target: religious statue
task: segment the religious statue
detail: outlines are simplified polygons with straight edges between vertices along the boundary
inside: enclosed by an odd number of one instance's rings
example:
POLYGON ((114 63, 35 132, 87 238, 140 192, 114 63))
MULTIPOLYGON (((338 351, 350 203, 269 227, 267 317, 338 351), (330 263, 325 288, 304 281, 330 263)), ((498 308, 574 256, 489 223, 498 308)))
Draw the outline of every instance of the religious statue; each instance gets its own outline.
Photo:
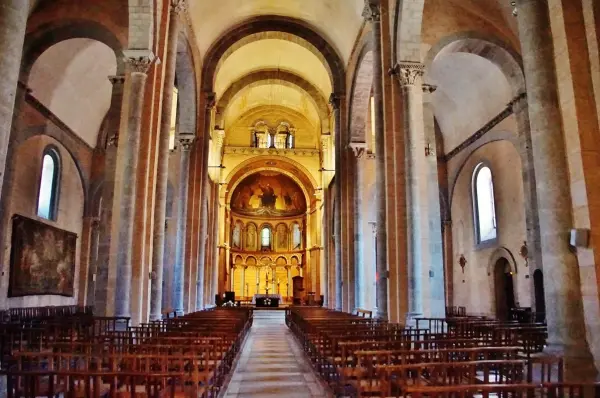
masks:
POLYGON ((251 250, 252 251, 256 250, 256 227, 252 224, 247 227, 246 248, 247 250, 251 250))
POLYGON ((236 248, 240 248, 241 244, 241 226, 237 223, 236 223, 233 230, 232 235, 232 247, 236 248))
POLYGON ((285 225, 281 224, 277 226, 277 247, 280 249, 286 250, 287 248, 287 229, 285 225))

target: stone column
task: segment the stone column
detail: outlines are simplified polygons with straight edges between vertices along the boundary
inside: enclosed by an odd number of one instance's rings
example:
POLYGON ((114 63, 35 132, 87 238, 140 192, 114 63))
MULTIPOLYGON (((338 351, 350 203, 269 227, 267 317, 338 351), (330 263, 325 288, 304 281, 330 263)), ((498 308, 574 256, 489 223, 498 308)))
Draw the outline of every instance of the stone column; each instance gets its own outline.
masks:
MULTIPOLYGON (((168 179, 169 144, 171 128, 173 91, 174 87, 178 37, 180 29, 180 14, 185 10, 185 0, 170 0, 169 28, 168 32, 163 92, 161 114, 160 134, 158 142, 157 168, 156 175, 153 234, 152 267, 151 297, 150 310, 150 320, 161 320, 162 296, 162 284, 165 238, 165 231, 163 227, 166 219, 166 202, 168 179)), ((177 275, 174 274, 174 309, 179 311, 176 290, 178 286, 177 275)), ((183 298, 180 305, 183 311, 183 298)))
POLYGON ((334 272, 335 302, 335 310, 342 311, 343 300, 342 289, 343 285, 342 262, 342 228, 341 224, 342 208, 342 184, 341 171, 342 159, 341 136, 341 120, 340 97, 333 93, 330 97, 330 103, 333 109, 334 125, 335 130, 334 134, 335 146, 335 194, 334 223, 335 267, 334 272))
POLYGON ((353 151, 355 158, 355 168, 356 172, 355 177, 356 181, 354 197, 355 201, 355 212, 354 216, 355 220, 355 233, 354 237, 355 261, 355 303, 353 303, 355 308, 365 308, 365 286, 364 282, 366 278, 365 272, 364 251, 364 238, 362 198, 362 191, 364 184, 364 161, 367 148, 366 143, 351 143, 350 145, 353 151))
POLYGON ((384 112, 383 101, 383 82, 381 38, 381 17, 379 0, 365 0, 365 7, 363 11, 363 17, 372 24, 373 58, 373 87, 375 130, 376 178, 376 194, 377 198, 376 209, 377 218, 376 277, 377 288, 376 315, 378 319, 388 319, 388 283, 389 273, 387 267, 387 228, 386 211, 385 150, 384 112))
POLYGON ((180 133, 178 138, 180 150, 180 162, 178 188, 177 225, 176 246, 175 265, 173 271, 173 307, 177 315, 183 315, 184 293, 184 273, 187 215, 187 205, 189 178, 190 156, 190 150, 193 144, 195 137, 193 133, 184 134, 180 133))
POLYGON ((241 269, 241 296, 244 297, 246 296, 246 283, 245 274, 247 267, 246 265, 243 265, 241 269))
POLYGON ((11 132, 12 121, 23 49, 27 20, 29 12, 29 1, 23 0, 5 0, 0 3, 0 45, 2 52, 0 59, 0 99, 0 193, 3 185, 8 143, 11 132))
POLYGON ((99 316, 108 314, 107 305, 109 301, 108 294, 109 265, 110 257, 113 206, 115 190, 115 185, 119 136, 119 130, 123 105, 125 76, 110 76, 109 79, 113 86, 111 104, 106 116, 107 124, 107 141, 104 153, 104 181, 102 187, 102 202, 100 212, 98 255, 96 261, 96 274, 94 305, 94 313, 99 316))
POLYGON ((571 197, 567 159, 562 128, 561 111, 558 95, 552 35, 547 0, 517 0, 518 21, 529 108, 534 167, 536 180, 542 264, 545 275, 544 282, 546 301, 548 330, 549 334, 547 352, 563 355, 565 364, 565 377, 566 381, 591 380, 595 379, 596 371, 586 338, 584 315, 578 261, 569 244, 569 231, 573 226, 571 197))
POLYGON ((99 238, 99 227, 100 223, 98 218, 91 219, 90 244, 89 257, 88 262, 87 285, 86 299, 85 306, 94 306, 95 290, 97 274, 99 238))
POLYGON ((132 249, 135 208, 135 191, 140 142, 141 123, 147 74, 149 68, 154 58, 153 52, 147 50, 128 50, 124 52, 127 59, 126 97, 123 106, 128 118, 121 124, 123 135, 119 139, 119 145, 117 151, 117 166, 115 176, 115 200, 113 204, 112 236, 116 237, 111 242, 111 260, 116 266, 116 274, 109 276, 109 289, 114 282, 114 316, 130 317, 130 306, 132 271, 132 249))
POLYGON ((426 315, 434 317, 445 317, 445 291, 443 254, 442 223, 438 169, 435 121, 432 97, 437 87, 425 83, 422 87, 423 93, 424 146, 422 150, 425 156, 425 177, 420 176, 421 182, 427 185, 427 213, 422 223, 428 234, 429 245, 423 248, 429 252, 429 269, 425 269, 422 276, 428 289, 424 289, 424 298, 426 302, 424 309, 426 315))
POLYGON ((208 182, 208 160, 210 147, 210 143, 209 139, 211 127, 212 111, 215 106, 215 93, 205 93, 206 99, 205 105, 204 128, 202 138, 202 153, 201 198, 200 220, 199 238, 200 240, 197 269, 196 293, 196 310, 200 310, 204 308, 205 282, 205 265, 211 263, 206 261, 207 257, 207 252, 208 228, 209 224, 208 219, 209 215, 208 208, 208 201, 206 197, 208 182))

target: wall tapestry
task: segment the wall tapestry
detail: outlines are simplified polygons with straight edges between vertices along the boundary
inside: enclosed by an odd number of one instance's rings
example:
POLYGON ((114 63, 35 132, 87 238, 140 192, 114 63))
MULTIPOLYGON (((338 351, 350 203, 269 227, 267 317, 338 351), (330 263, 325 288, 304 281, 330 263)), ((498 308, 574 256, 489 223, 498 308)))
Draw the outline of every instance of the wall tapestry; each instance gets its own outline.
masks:
POLYGON ((300 188, 291 178, 278 172, 266 171, 261 171, 245 178, 236 188, 232 196, 231 207, 234 211, 241 213, 253 215, 265 215, 286 216, 302 214, 306 212, 307 207, 303 191, 300 188))
POLYGON ((11 257, 10 261, 10 277, 8 297, 14 297, 34 295, 57 295, 73 297, 74 293, 74 283, 76 248, 77 235, 22 216, 14 215, 13 220, 11 257))

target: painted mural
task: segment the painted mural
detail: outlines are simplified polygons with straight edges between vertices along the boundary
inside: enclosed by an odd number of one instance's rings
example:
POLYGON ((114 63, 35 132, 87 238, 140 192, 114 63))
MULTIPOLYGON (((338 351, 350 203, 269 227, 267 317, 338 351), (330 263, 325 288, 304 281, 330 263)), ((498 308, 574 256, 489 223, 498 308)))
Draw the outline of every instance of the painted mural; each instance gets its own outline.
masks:
POLYGON ((64 231, 32 219, 16 215, 13 219, 11 261, 8 297, 13 297, 33 295, 59 295, 72 297, 74 293, 74 284, 76 245, 77 235, 70 232, 64 231))
POLYGON ((307 207, 303 192, 297 184, 290 178, 278 172, 264 171, 260 171, 245 178, 236 188, 232 196, 231 205, 232 210, 243 214, 256 215, 290 216, 302 214, 306 212, 307 207))

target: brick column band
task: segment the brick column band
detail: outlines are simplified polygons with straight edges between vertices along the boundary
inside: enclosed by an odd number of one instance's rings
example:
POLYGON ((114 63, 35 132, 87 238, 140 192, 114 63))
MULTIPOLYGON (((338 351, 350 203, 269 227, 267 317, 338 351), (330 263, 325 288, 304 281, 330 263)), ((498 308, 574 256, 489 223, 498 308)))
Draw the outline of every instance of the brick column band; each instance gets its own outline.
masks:
MULTIPOLYGON (((165 240, 166 203, 168 179, 169 142, 171 127, 172 106, 176 64, 178 35, 180 28, 180 14, 185 10, 185 0, 171 0, 166 59, 161 116, 160 134, 158 147, 157 166, 157 173, 154 209, 152 268, 150 320, 161 320, 162 302, 163 267, 165 240)), ((177 286, 177 279, 174 279, 174 290, 177 286)), ((178 296, 174 293, 174 297, 178 296)))
POLYGON ((29 10, 29 1, 23 0, 2 0, 0 4, 0 45, 2 52, 0 59, 0 110, 0 193, 3 185, 8 143, 10 135, 19 74, 23 49, 26 26, 29 10))
MULTIPOLYGON (((148 70, 154 58, 153 52, 146 50, 129 50, 125 52, 127 64, 128 82, 127 96, 124 100, 127 111, 127 119, 124 124, 125 134, 124 139, 119 141, 119 146, 117 152, 117 170, 115 178, 115 201, 113 207, 113 215, 119 215, 113 218, 112 232, 115 238, 111 243, 115 245, 113 258, 111 248, 111 256, 116 266, 116 272, 114 276, 114 316, 130 317, 130 304, 132 272, 132 249, 135 208, 135 191, 140 142, 141 123, 144 97, 148 70)), ((113 281, 109 279, 109 287, 113 281)))
POLYGON ((424 65, 416 62, 403 62, 395 65, 395 71, 400 83, 404 99, 404 124, 408 139, 406 145, 407 185, 409 189, 407 197, 408 215, 407 219, 409 235, 408 243, 409 309, 408 318, 423 316, 423 264, 429 265, 431 259, 428 252, 429 240, 428 231, 429 227, 427 218, 428 210, 428 204, 426 198, 428 198, 427 169, 424 150, 425 145, 422 94, 422 78, 424 71, 424 65))
POLYGON ((334 122, 335 158, 335 187, 334 225, 334 253, 335 261, 334 276, 335 310, 341 311, 343 303, 342 286, 343 288, 342 259, 342 204, 342 175, 341 171, 342 159, 341 132, 341 116, 340 105, 341 101, 339 95, 333 94, 330 97, 330 103, 333 109, 334 122))
POLYGON ((204 128, 202 138, 202 155, 201 188, 201 198, 199 240, 199 248, 197 270, 196 293, 196 310, 200 310, 204 308, 205 302, 204 298, 205 294, 205 280, 206 264, 211 264, 207 261, 207 248, 208 230, 209 224, 208 219, 209 215, 207 203, 208 179, 208 161, 210 146, 209 140, 211 127, 212 110, 215 106, 215 93, 205 93, 205 105, 204 128))
POLYGON ((104 151, 104 180, 102 186, 102 201, 100 210, 98 252, 96 260, 96 280, 94 286, 94 298, 91 302, 94 306, 94 313, 101 316, 109 313, 108 305, 109 285, 108 287, 112 223, 113 205, 114 201, 118 143, 119 139, 119 132, 123 103, 125 76, 110 76, 109 79, 113 86, 111 104, 106 116, 107 126, 107 142, 104 151))
POLYGON ((189 177, 190 157, 190 151, 195 137, 193 133, 179 134, 180 152, 180 161, 178 189, 177 226, 176 251, 175 266, 173 272, 173 307, 178 315, 183 315, 184 295, 184 278, 185 274, 184 270, 185 254, 186 221, 187 217, 187 201, 189 177))
POLYGON ((547 309, 546 313, 549 333, 547 352, 563 355, 565 363, 565 377, 567 381, 594 380, 596 372, 587 341, 578 262, 569 245, 569 232, 573 225, 569 176, 558 94, 548 2, 544 0, 517 0, 518 21, 529 108, 533 154, 533 164, 536 178, 538 209, 540 227, 541 257, 544 274, 544 286, 547 309))
POLYGON ((372 23, 373 59, 373 89, 375 125, 376 184, 375 182, 377 200, 376 207, 377 220, 376 245, 376 316, 380 319, 388 319, 388 285, 387 252, 386 194, 385 167, 385 143, 384 120, 382 62, 381 35, 381 17, 379 0, 365 0, 365 7, 363 11, 364 18, 372 23))

